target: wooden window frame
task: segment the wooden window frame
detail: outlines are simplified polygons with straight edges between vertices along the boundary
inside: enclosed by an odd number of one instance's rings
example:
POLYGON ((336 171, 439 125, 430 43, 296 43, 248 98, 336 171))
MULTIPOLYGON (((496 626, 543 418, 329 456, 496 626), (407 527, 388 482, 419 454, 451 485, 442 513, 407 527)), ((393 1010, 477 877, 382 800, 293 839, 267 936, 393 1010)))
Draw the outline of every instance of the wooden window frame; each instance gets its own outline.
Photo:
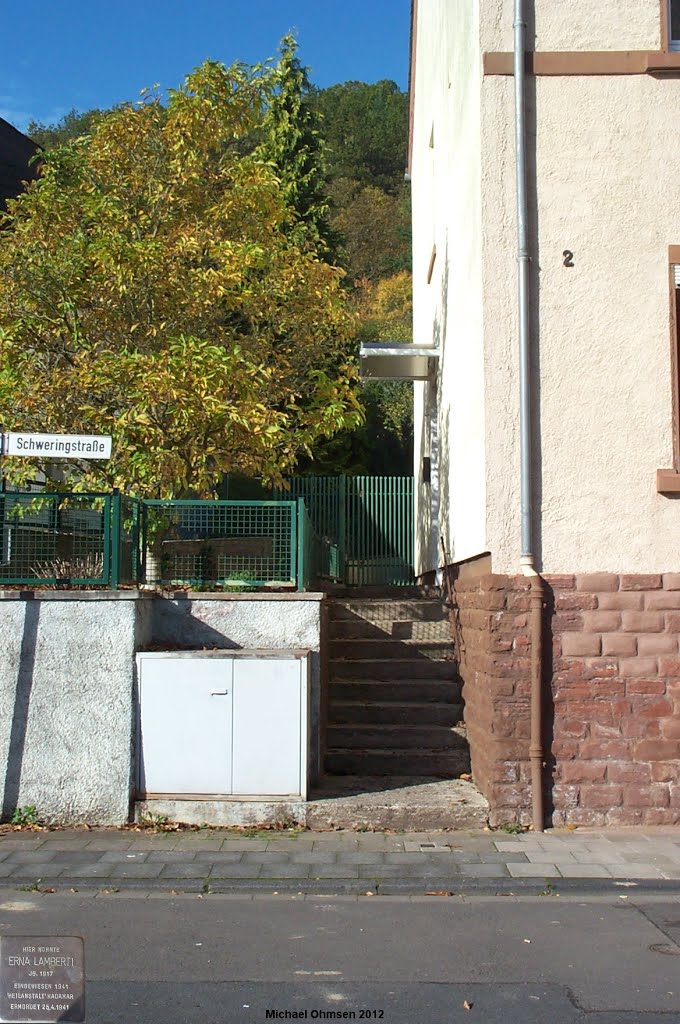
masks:
POLYGON ((672 22, 671 15, 671 6, 673 2, 678 3, 680 0, 660 0, 661 10, 661 51, 667 53, 680 52, 680 38, 673 40, 671 33, 671 26, 672 22))
POLYGON ((673 461, 672 469, 657 469, 657 489, 658 493, 673 494, 680 494, 680 288, 676 287, 674 267, 680 264, 680 245, 670 245, 668 251, 668 271, 671 374, 672 394, 673 461))

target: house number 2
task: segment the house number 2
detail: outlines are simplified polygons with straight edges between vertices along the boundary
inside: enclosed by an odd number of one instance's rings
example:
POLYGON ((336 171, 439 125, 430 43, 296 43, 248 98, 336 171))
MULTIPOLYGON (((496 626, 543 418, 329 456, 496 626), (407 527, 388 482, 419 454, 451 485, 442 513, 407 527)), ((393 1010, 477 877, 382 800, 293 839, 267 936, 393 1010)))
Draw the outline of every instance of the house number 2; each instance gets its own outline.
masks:
POLYGON ((564 250, 562 254, 564 258, 563 262, 563 266, 570 268, 574 267, 573 259, 574 255, 572 251, 568 250, 564 250))

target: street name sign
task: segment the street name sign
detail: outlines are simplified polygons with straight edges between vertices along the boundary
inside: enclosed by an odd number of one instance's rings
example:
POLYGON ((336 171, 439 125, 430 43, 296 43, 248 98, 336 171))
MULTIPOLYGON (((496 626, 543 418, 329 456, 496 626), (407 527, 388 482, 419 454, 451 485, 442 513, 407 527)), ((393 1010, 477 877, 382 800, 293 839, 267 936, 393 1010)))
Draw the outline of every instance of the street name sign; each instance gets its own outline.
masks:
POLYGON ((45 457, 51 460, 65 460, 82 459, 87 461, 96 459, 103 460, 111 458, 112 438, 107 435, 68 435, 40 433, 7 432, 2 434, 2 454, 7 456, 30 457, 45 457))
POLYGON ((59 1021, 82 1022, 85 1018, 85 997, 84 946, 82 937, 68 936, 35 937, 1 936, 0 941, 0 1022, 55 1022, 59 1021))

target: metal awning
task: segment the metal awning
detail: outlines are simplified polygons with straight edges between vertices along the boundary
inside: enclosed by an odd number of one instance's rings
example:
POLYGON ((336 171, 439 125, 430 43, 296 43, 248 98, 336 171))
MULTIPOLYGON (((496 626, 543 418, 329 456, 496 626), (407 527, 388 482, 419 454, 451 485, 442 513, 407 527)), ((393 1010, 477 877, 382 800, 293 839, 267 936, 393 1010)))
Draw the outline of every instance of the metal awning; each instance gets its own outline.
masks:
POLYGON ((365 379, 412 380, 427 380, 433 377, 440 352, 436 347, 405 342, 369 342, 360 347, 361 376, 365 379))

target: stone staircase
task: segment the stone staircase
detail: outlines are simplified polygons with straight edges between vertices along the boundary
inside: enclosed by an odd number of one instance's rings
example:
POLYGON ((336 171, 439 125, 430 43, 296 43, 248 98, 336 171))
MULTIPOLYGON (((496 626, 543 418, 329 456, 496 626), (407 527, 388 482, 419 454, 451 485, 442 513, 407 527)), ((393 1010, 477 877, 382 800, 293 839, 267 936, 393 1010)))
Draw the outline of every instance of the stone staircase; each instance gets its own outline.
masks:
POLYGON ((453 652, 449 625, 440 599, 419 597, 387 598, 344 597, 330 600, 329 697, 325 771, 330 776, 455 778, 470 770, 469 754, 462 717, 461 685, 453 652))

